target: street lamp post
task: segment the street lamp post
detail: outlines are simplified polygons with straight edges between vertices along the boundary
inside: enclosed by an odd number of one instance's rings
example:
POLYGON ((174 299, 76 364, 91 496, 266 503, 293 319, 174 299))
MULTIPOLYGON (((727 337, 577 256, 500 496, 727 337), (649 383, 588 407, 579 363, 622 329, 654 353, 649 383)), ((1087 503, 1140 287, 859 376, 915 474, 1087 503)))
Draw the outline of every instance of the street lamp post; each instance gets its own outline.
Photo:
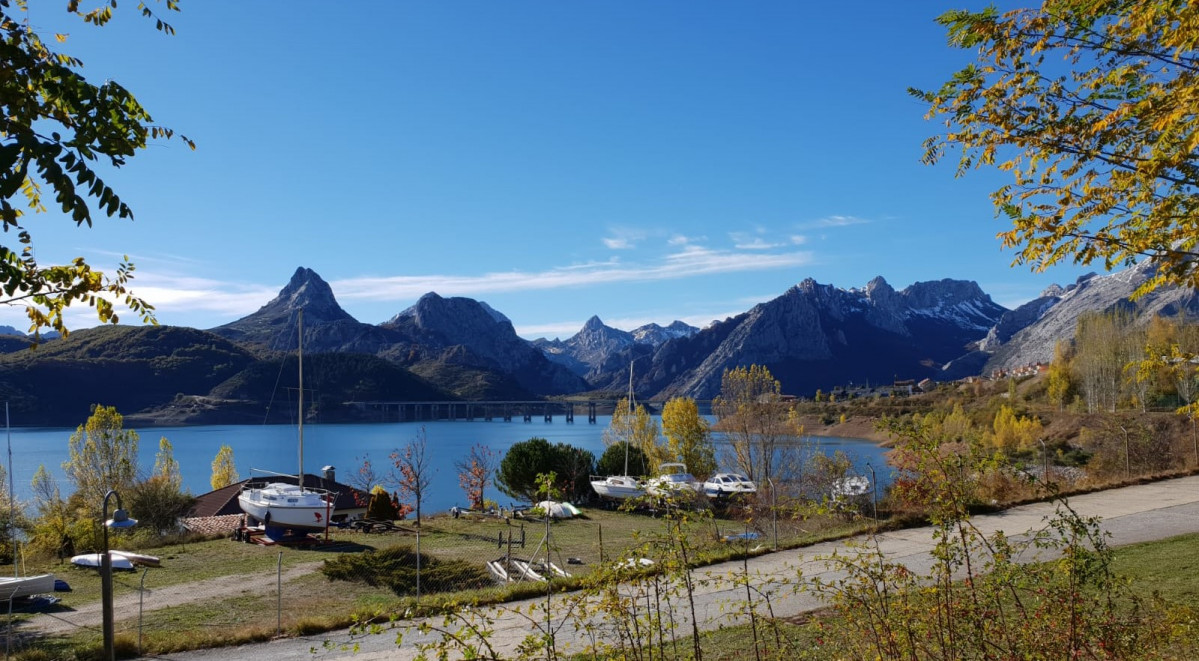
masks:
POLYGON ((109 490, 104 497, 102 506, 103 532, 103 542, 101 560, 102 617, 104 656, 108 661, 115 661, 112 569, 108 533, 109 528, 124 529, 136 525, 137 521, 129 517, 127 512, 123 509, 119 494, 114 490, 109 490), (109 520, 108 515, 109 499, 112 495, 116 497, 117 508, 109 520))

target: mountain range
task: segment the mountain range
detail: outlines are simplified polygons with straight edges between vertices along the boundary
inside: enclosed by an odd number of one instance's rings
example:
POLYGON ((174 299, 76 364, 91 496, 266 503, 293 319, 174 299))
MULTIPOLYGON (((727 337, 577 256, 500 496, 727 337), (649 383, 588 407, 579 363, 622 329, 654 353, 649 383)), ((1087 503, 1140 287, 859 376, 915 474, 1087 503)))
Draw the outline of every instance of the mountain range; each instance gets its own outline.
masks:
POLYGON ((806 279, 774 299, 701 329, 676 321, 665 326, 651 324, 629 331, 612 328, 593 316, 569 339, 520 339, 509 318, 479 300, 428 294, 381 325, 360 323, 340 307, 330 287, 312 270, 300 267, 276 297, 245 318, 205 331, 187 328, 110 326, 81 330, 28 350, 29 340, 18 333, 0 333, 0 395, 7 398, 20 425, 75 425, 84 421, 92 402, 114 405, 136 422, 170 424, 284 421, 286 405, 267 415, 270 401, 280 402, 276 386, 294 372, 299 310, 303 313, 306 384, 315 394, 306 415, 332 421, 367 419, 358 401, 525 400, 564 396, 622 396, 632 375, 638 398, 659 400, 681 395, 706 400, 718 394, 724 370, 757 363, 769 367, 785 393, 803 396, 838 385, 891 383, 894 379, 950 379, 1049 360, 1057 339, 1071 339, 1078 315, 1087 310, 1126 309, 1143 319, 1155 313, 1199 317, 1199 301, 1190 290, 1162 289, 1133 302, 1128 297, 1153 271, 1144 264, 1106 276, 1088 276, 1067 287, 1055 287, 1013 311, 998 305, 974 282, 949 279, 915 283, 897 291, 880 276, 860 288, 844 289, 806 279))

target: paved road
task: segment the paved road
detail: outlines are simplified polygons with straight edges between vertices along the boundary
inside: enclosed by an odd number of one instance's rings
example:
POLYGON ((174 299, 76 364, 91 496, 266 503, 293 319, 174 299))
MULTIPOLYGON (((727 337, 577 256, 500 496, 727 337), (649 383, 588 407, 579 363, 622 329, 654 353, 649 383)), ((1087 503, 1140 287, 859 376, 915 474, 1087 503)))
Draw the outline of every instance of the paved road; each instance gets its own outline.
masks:
MULTIPOLYGON (((1082 516, 1100 516, 1114 546, 1166 538, 1199 530, 1199 476, 1195 476, 1072 497, 1069 503, 1082 516)), ((354 637, 346 630, 326 634, 237 647, 172 654, 157 658, 181 661, 225 661, 233 659, 266 659, 336 661, 347 660, 411 659, 415 656, 413 642, 422 638, 414 633, 405 633, 403 646, 397 647, 394 632, 354 637)), ((822 559, 845 547, 845 542, 831 542, 797 550, 771 554, 750 560, 750 572, 759 576, 794 577, 801 567, 805 576, 833 577, 822 559)), ((904 563, 915 571, 925 572, 931 564, 932 529, 925 527, 886 533, 877 537, 877 544, 890 560, 904 563)), ((712 629, 738 621, 728 605, 742 597, 744 588, 718 578, 699 588, 696 595, 696 615, 702 629, 712 629)), ((1050 504, 1034 504, 972 519, 975 525, 986 534, 1001 530, 1012 537, 1039 529, 1054 507, 1050 504)), ((494 626, 493 644, 501 651, 513 650, 532 630, 527 619, 509 614, 500 614, 494 626)), ((777 615, 790 616, 820 607, 820 603, 809 594, 780 596, 773 604, 777 615)), ((696 570, 700 576, 721 577, 741 571, 740 561, 696 570)), ((572 626, 563 627, 563 639, 569 641, 573 634, 572 626)), ((508 605, 509 609, 533 602, 508 605)))

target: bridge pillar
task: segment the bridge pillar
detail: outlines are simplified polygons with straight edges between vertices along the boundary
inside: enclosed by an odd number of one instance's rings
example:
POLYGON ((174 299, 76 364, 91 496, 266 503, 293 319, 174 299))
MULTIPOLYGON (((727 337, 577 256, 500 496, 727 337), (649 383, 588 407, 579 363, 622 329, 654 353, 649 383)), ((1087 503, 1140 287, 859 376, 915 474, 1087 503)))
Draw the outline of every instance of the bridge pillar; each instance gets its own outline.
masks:
POLYGON ((509 405, 505 405, 503 411, 503 418, 505 422, 512 422, 512 414, 511 409, 509 405))
POLYGON ((595 424, 597 421, 597 407, 596 402, 592 401, 588 401, 588 422, 591 424, 595 424))
POLYGON ((522 407, 523 422, 531 422, 532 415, 528 406, 526 405, 522 407))
POLYGON ((568 423, 574 423, 574 406, 572 402, 566 405, 564 414, 565 416, 565 421, 568 423))
POLYGON ((551 405, 547 403, 544 408, 544 421, 548 423, 552 421, 553 417, 552 414, 551 405))

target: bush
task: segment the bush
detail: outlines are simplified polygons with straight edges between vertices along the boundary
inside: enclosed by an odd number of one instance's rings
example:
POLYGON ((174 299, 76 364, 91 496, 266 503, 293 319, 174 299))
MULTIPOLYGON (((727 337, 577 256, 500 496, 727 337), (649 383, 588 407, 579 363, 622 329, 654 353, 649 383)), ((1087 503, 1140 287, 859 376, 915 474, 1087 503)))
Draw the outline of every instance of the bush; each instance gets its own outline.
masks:
MULTIPOLYGON (((378 587, 386 587, 399 596, 415 594, 416 582, 417 555, 410 546, 397 545, 374 551, 368 551, 361 554, 346 554, 333 559, 326 560, 321 570, 327 579, 357 582, 378 587)), ((482 568, 462 560, 441 560, 426 554, 420 554, 420 572, 422 592, 447 592, 482 588, 494 584, 490 574, 482 568)))
MULTIPOLYGON (((600 475, 625 475, 625 452, 626 442, 620 441, 609 446, 599 460, 597 468, 600 475)), ((643 476, 649 474, 647 458, 640 448, 633 446, 629 446, 628 455, 628 470, 627 474, 635 476, 643 476)))

